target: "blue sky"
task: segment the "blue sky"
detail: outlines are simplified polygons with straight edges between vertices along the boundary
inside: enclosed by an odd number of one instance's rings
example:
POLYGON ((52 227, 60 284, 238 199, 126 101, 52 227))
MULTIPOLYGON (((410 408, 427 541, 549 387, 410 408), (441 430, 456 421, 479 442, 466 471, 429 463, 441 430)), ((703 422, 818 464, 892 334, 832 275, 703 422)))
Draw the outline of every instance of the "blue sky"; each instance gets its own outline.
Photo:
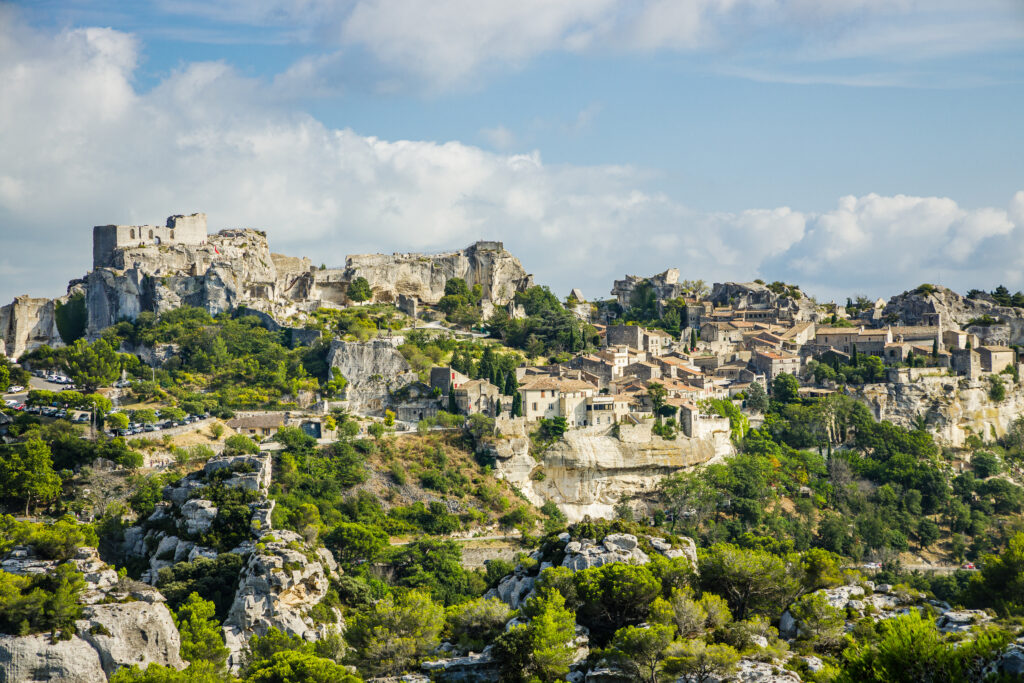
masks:
POLYGON ((0 297, 61 294, 64 282, 88 270, 88 228, 95 223, 158 222, 169 214, 205 210, 214 229, 249 226, 267 230, 275 250, 341 264, 348 252, 456 249, 478 238, 501 238, 535 276, 561 294, 578 285, 591 297, 607 296, 612 278, 679 267, 685 277, 716 281, 760 277, 793 281, 822 298, 893 294, 928 280, 959 288, 1024 285, 1024 3, 1008 0, 830 0, 591 0, 484 2, 473 0, 266 0, 115 2, 64 0, 0 4, 0 105, 0 182, 0 297))

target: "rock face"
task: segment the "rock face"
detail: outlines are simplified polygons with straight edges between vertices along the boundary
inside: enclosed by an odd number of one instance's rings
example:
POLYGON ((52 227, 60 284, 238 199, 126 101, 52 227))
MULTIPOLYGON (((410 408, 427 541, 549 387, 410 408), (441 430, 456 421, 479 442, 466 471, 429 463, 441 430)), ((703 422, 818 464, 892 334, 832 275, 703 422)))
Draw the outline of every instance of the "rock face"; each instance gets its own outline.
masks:
POLYGON ((1002 376, 1007 389, 1006 398, 996 404, 989 397, 990 384, 986 379, 972 380, 949 376, 928 376, 909 382, 864 385, 855 395, 869 406, 877 419, 890 421, 908 428, 918 416, 925 416, 928 428, 940 442, 955 447, 962 447, 970 433, 988 437, 1005 435, 1013 421, 1024 412, 1024 387, 1012 384, 1010 376, 1002 376))
POLYGON ((296 532, 272 529, 274 501, 266 498, 272 477, 270 454, 215 457, 209 460, 201 472, 194 473, 166 487, 162 492, 164 500, 143 524, 125 531, 124 549, 127 555, 147 559, 150 568, 143 573, 143 580, 156 583, 160 569, 201 557, 217 558, 217 549, 200 545, 202 535, 217 518, 218 511, 211 501, 196 497, 196 492, 216 479, 225 486, 254 492, 256 500, 249 504, 251 538, 226 551, 245 557, 234 599, 223 625, 226 644, 230 652, 228 662, 232 668, 240 667, 242 652, 252 634, 263 635, 272 627, 308 640, 317 640, 331 631, 341 631, 344 627, 342 616, 336 609, 316 611, 318 619, 314 620, 310 613, 327 594, 330 580, 341 574, 329 550, 309 546, 296 532))
POLYGON ((0 683, 32 683, 50 681, 60 681, 66 683, 105 683, 107 679, 98 654, 86 641, 78 637, 73 637, 69 640, 53 642, 48 633, 28 636, 16 636, 0 635, 0 683))
POLYGON ((390 405, 390 394, 419 379, 395 345, 394 340, 386 339, 377 339, 365 342, 332 341, 326 360, 332 368, 336 367, 348 381, 346 396, 352 409, 362 412, 381 413, 390 405))
POLYGON ((0 307, 0 354, 13 358, 18 358, 24 353, 45 344, 52 346, 62 346, 56 323, 55 310, 57 300, 24 296, 17 296, 12 303, 0 307))
POLYGON ((337 567, 329 551, 321 548, 314 561, 295 548, 302 548, 308 551, 298 535, 287 531, 275 531, 272 536, 278 540, 261 543, 265 547, 251 554, 242 572, 235 598, 224 624, 225 641, 230 651, 229 665, 233 668, 241 665, 241 652, 252 635, 264 635, 272 627, 308 640, 316 640, 325 635, 331 628, 340 631, 343 623, 340 612, 333 608, 333 617, 326 623, 317 624, 307 613, 327 595, 329 579, 337 575, 337 567))
POLYGON ((367 278, 376 301, 396 301, 400 295, 417 298, 422 302, 436 304, 443 296, 447 279, 462 278, 470 288, 479 284, 483 291, 483 298, 495 304, 503 305, 509 303, 517 292, 524 290, 533 285, 532 276, 526 273, 518 259, 505 250, 501 242, 480 241, 460 251, 438 254, 378 254, 352 255, 347 258, 343 279, 348 283, 358 277, 367 278))
POLYGON ((296 281, 308 276, 312 266, 306 259, 293 262, 274 261, 264 233, 248 230, 223 230, 202 244, 149 245, 116 250, 109 266, 94 269, 85 279, 88 320, 87 334, 94 336, 121 318, 135 319, 141 311, 150 311, 158 314, 184 305, 197 306, 215 315, 242 305, 274 314, 284 315, 294 311, 296 304, 309 289, 296 286, 296 281), (278 271, 278 263, 295 270, 278 271))
POLYGON ((529 442, 524 433, 502 431, 502 436, 488 447, 496 462, 496 474, 514 484, 532 502, 538 506, 549 500, 554 501, 573 523, 585 517, 611 517, 615 506, 623 495, 630 496, 652 491, 665 475, 732 455, 734 450, 727 433, 717 433, 707 438, 693 439, 680 435, 674 440, 665 440, 650 433, 650 425, 631 427, 620 424, 617 437, 612 430, 594 428, 571 430, 544 452, 539 463, 529 452, 529 442), (543 481, 534 479, 536 469, 544 473, 543 481))
POLYGON ((945 287, 935 286, 931 292, 914 290, 892 297, 882 312, 883 319, 896 320, 905 325, 941 325, 943 329, 954 329, 965 325, 971 321, 986 315, 999 321, 993 325, 974 325, 966 329, 978 336, 983 344, 1004 345, 1024 343, 1024 309, 1000 306, 988 294, 974 299, 964 297, 945 287))
MULTIPOLYGON (((0 682, 59 680, 102 683, 119 668, 137 665, 144 668, 151 663, 182 669, 187 665, 180 657, 180 637, 162 595, 154 589, 136 582, 121 582, 115 572, 101 560, 94 548, 81 548, 70 562, 83 575, 86 585, 80 599, 83 609, 81 618, 76 621, 76 633, 68 640, 52 642, 49 634, 25 636, 0 636, 0 682)), ((12 550, 0 564, 2 570, 14 574, 29 575, 53 571, 58 563, 35 557, 29 548, 19 547, 12 550)))

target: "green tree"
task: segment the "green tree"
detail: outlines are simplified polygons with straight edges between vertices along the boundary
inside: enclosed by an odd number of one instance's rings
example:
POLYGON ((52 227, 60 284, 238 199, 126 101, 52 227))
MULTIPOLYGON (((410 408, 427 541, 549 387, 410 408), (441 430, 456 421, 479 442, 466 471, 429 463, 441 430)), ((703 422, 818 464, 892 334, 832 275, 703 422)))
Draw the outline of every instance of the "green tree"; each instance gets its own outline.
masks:
POLYGON ((147 424, 156 422, 157 418, 155 411, 147 408, 148 409, 143 409, 133 410, 131 414, 131 418, 133 422, 147 424))
POLYGON ((361 679, 349 673, 345 667, 331 660, 308 652, 295 650, 286 650, 273 654, 269 659, 259 662, 250 668, 244 683, 360 683, 361 679))
POLYGON ((796 377, 787 373, 781 373, 772 381, 772 392, 775 399, 779 402, 783 404, 793 403, 799 401, 799 383, 796 377))
POLYGON ((513 396, 512 411, 512 415, 515 417, 523 417, 522 394, 517 390, 513 396))
POLYGON ((50 447, 41 438, 34 436, 8 452, 8 457, 0 459, 0 496, 7 498, 20 499, 25 501, 25 515, 27 516, 33 503, 47 503, 55 499, 61 494, 62 486, 61 479, 54 470, 50 447))
POLYGON ((349 299, 357 303, 366 301, 370 299, 372 295, 372 290, 368 281, 365 277, 359 276, 352 280, 349 285, 347 291, 347 295, 349 299))
POLYGON ((614 563, 579 571, 574 577, 578 594, 582 604, 579 611, 580 620, 599 636, 609 636, 621 627, 638 624, 646 619, 651 603, 661 592, 661 583, 647 566, 638 566, 621 563, 614 563))
POLYGON ((647 396, 651 403, 655 414, 659 414, 661 409, 665 404, 668 392, 663 385, 657 382, 652 382, 648 385, 647 396))
POLYGON ((6 359, 0 359, 0 393, 6 392, 11 384, 10 375, 10 371, 6 361, 6 359))
POLYGON ((726 678, 733 672, 740 657, 739 653, 729 645, 721 644, 709 645, 701 639, 694 639, 676 642, 668 648, 663 666, 663 672, 679 683, 705 683, 726 678))
POLYGON ((696 350, 697 344, 697 332, 695 328, 692 328, 690 335, 690 342, 689 346, 691 351, 696 350))
POLYGON ((940 539, 940 529, 937 523, 929 517, 921 520, 918 526, 918 536, 921 548, 926 549, 940 539))
POLYGON ((817 650, 821 652, 836 651, 844 640, 845 613, 831 605, 823 593, 817 592, 800 597, 789 609, 798 624, 800 640, 807 641, 817 650))
POLYGON ((730 544, 720 543, 699 554, 698 560, 701 589, 724 596, 737 620, 745 619, 750 612, 776 617, 799 592, 799 584, 795 577, 788 571, 784 560, 766 551, 744 549, 730 544))
POLYGON ((612 643, 613 652, 612 657, 619 667, 631 680, 646 683, 658 683, 661 679, 661 666, 667 655, 667 648, 672 643, 674 634, 672 627, 660 624, 652 624, 644 627, 629 626, 618 630, 614 635, 612 643))
POLYGON ((480 651, 504 631, 505 625, 512 615, 509 607, 503 601, 493 598, 478 598, 473 600, 448 607, 446 611, 446 636, 459 647, 466 651, 480 651))
POLYGON ((216 609, 214 603, 203 599, 193 591, 173 616, 181 637, 181 657, 192 663, 201 662, 209 662, 217 668, 222 668, 229 654, 224 642, 219 624, 214 617, 216 609))
POLYGON ((769 400, 767 394, 763 385, 758 382, 752 382, 747 392, 747 405, 751 410, 762 413, 768 412, 769 407, 769 400))
POLYGON ((575 620, 573 612, 566 607, 564 597, 558 591, 548 591, 527 601, 524 611, 532 617, 527 628, 530 651, 530 673, 543 682, 563 680, 569 669, 575 650, 572 642, 575 636, 575 620))
POLYGON ((882 621, 876 627, 879 633, 877 639, 857 641, 843 653, 842 669, 836 683, 916 683, 921 681, 950 682, 982 680, 985 667, 1000 655, 1010 637, 1007 633, 988 630, 975 633, 973 638, 958 642, 945 641, 931 618, 923 617, 914 609, 906 615, 882 621))
POLYGON ((365 562, 372 562, 384 548, 388 547, 388 536, 384 531, 377 527, 356 523, 341 522, 324 539, 325 546, 332 551, 335 558, 347 572, 354 567, 365 562))
POLYGON ((205 662, 200 662, 190 666, 183 671, 153 663, 144 670, 136 665, 129 667, 122 667, 113 673, 109 679, 110 683, 228 683, 232 680, 212 664, 205 662))
POLYGON ((259 445, 255 443, 252 439, 242 434, 236 434, 224 439, 225 446, 224 450, 227 455, 242 454, 259 454, 259 445))
POLYGON ((70 297, 66 303, 58 300, 55 305, 55 320, 59 334, 65 345, 70 345, 85 335, 87 321, 87 311, 84 293, 76 293, 70 297))
POLYGON ((117 380, 121 370, 121 362, 118 354, 106 339, 102 338, 90 344, 80 338, 64 350, 64 367, 69 377, 85 392, 92 392, 98 387, 108 385, 117 380))
POLYGON ((353 618, 346 632, 346 638, 353 649, 352 660, 361 672, 369 676, 395 676, 406 670, 414 660, 432 650, 439 644, 441 630, 444 624, 444 608, 434 603, 425 591, 413 590, 398 596, 392 594, 386 596, 353 618))

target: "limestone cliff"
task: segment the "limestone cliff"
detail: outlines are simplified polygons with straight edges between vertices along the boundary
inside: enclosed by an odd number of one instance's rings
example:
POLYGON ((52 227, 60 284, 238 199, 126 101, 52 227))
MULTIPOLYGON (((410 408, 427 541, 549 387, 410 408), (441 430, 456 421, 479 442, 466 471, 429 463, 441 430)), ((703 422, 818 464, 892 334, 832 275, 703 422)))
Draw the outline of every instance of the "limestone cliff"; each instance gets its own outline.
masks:
POLYGON ((122 318, 134 319, 143 311, 161 313, 185 305, 200 307, 214 314, 230 310, 240 305, 282 316, 292 313, 308 289, 295 284, 310 272, 311 265, 307 259, 275 259, 270 252, 265 233, 253 230, 224 230, 200 244, 151 245, 120 249, 114 253, 111 267, 98 268, 87 275, 85 282, 89 335, 95 335, 122 318))
POLYGON ((55 307, 57 300, 24 296, 17 296, 12 303, 0 307, 0 355, 6 355, 14 359, 26 352, 44 344, 55 346, 62 346, 56 324, 55 307))
POLYGON ((347 258, 344 279, 350 281, 358 277, 365 277, 373 290, 375 301, 396 301, 399 295, 414 296, 426 303, 437 303, 444 294, 445 283, 452 278, 463 278, 470 288, 479 283, 483 291, 483 298, 499 305, 509 304, 516 292, 524 290, 533 284, 532 276, 526 273, 518 259, 505 250, 501 242, 478 242, 460 251, 437 254, 376 254, 352 255, 347 258))
POLYGON ((366 342, 332 341, 326 360, 331 368, 337 368, 348 381, 345 394, 351 409, 361 412, 382 413, 390 403, 390 394, 419 379, 395 345, 396 339, 377 339, 366 342))
POLYGON ((732 455, 734 451, 727 432, 719 432, 702 439, 690 439, 680 434, 675 440, 666 440, 651 434, 651 425, 619 426, 617 436, 612 430, 593 428, 570 431, 544 452, 539 461, 529 454, 529 441, 521 431, 517 433, 506 424, 501 436, 487 447, 496 459, 496 474, 513 484, 534 504, 540 505, 549 500, 554 501, 573 523, 586 516, 611 518, 621 497, 651 492, 665 475, 732 455))
POLYGON ((938 441, 949 446, 960 447, 964 445, 968 436, 974 434, 989 439, 1005 435, 1013 421, 1024 414, 1024 387, 1014 383, 1009 376, 1003 375, 1002 380, 1007 389, 1006 398, 998 403, 989 398, 990 382, 986 379, 973 380, 951 376, 925 376, 909 382, 866 385, 854 393, 855 397, 865 402, 873 411, 877 419, 890 421, 908 428, 922 415, 938 441))

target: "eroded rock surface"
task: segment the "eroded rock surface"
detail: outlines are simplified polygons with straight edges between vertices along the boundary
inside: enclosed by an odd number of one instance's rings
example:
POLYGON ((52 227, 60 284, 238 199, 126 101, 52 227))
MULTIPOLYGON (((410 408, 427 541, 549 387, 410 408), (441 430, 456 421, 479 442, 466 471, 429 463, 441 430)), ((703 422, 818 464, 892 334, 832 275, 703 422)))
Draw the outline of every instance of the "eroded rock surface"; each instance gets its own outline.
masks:
POLYGON ((390 339, 377 339, 365 342, 332 341, 326 360, 331 367, 336 367, 348 381, 346 396, 352 409, 362 412, 382 413, 390 403, 390 394, 416 381, 418 377, 390 339))

